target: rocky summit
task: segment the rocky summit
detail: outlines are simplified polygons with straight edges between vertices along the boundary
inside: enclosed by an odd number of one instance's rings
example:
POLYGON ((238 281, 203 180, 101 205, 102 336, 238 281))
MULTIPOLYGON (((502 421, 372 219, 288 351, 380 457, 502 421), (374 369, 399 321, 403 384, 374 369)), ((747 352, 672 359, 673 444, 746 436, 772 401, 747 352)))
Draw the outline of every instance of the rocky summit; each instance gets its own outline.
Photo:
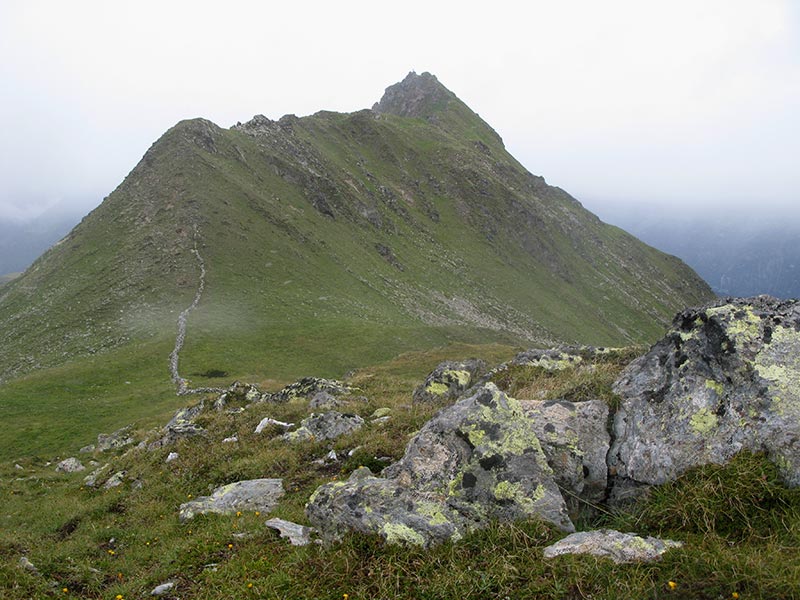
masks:
POLYGON ((601 222, 564 191, 531 174, 508 153, 499 135, 431 73, 411 74, 388 89, 374 108, 345 114, 322 111, 302 119, 289 114, 276 121, 261 115, 227 129, 201 118, 180 122, 158 139, 122 183, 70 233, 0 292, 0 380, 88 356, 132 349, 138 357, 161 351, 179 326, 179 341, 172 356, 172 379, 180 386, 187 376, 198 387, 216 388, 215 373, 230 373, 231 379, 250 375, 258 364, 270 363, 273 375, 294 379, 306 374, 298 360, 288 360, 286 345, 302 346, 302 355, 332 375, 400 353, 453 341, 493 341, 544 347, 557 343, 624 344, 655 339, 677 309, 710 299, 710 288, 684 264, 601 222), (190 371, 178 375, 178 354, 190 371))

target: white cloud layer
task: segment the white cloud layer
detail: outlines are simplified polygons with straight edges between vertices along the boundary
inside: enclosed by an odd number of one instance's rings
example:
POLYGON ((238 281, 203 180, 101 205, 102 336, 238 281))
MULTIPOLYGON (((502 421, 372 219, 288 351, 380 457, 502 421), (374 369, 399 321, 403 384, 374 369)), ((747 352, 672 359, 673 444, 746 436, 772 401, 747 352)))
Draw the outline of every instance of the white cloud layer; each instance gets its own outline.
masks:
POLYGON ((4 0, 0 7, 0 218, 27 218, 71 197, 88 209, 113 190, 153 141, 180 119, 202 115, 225 127, 260 112, 275 119, 286 113, 309 114, 321 109, 352 111, 372 105, 387 86, 403 78, 409 70, 430 71, 488 121, 504 138, 509 149, 526 167, 583 200, 698 206, 713 204, 795 205, 800 184, 800 116, 800 13, 792 0, 672 0, 668 2, 614 1, 445 2, 229 2, 4 0))

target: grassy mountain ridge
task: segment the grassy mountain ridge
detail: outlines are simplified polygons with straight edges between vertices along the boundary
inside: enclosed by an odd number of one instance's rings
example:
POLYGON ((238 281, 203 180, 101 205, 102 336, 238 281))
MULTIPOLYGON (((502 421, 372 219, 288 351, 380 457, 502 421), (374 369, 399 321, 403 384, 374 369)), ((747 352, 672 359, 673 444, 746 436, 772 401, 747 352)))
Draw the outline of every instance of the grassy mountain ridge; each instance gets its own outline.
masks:
MULTIPOLYGON (((231 378, 284 381, 309 373, 332 376, 412 350, 456 342, 548 346, 561 341, 607 345, 655 339, 675 310, 710 297, 710 289, 684 264, 599 221, 568 194, 526 171, 504 148, 499 135, 431 75, 412 75, 390 89, 376 108, 348 114, 321 112, 303 119, 288 115, 275 122, 261 116, 226 130, 200 118, 180 122, 161 137, 114 192, 55 247, 43 255, 25 274, 0 289, 0 377, 6 381, 38 369, 24 380, 58 383, 58 376, 40 368, 73 363, 79 372, 81 357, 101 353, 119 380, 107 394, 131 403, 124 381, 167 390, 167 350, 174 339, 178 313, 190 304, 199 284, 199 266, 192 250, 196 247, 206 266, 205 292, 190 318, 180 371, 198 385, 217 384, 203 374, 222 370, 231 378), (142 368, 140 359, 164 353, 163 363, 142 368), (163 382, 151 381, 163 367, 163 382)), ((85 385, 65 395, 62 402, 91 394, 85 385)))

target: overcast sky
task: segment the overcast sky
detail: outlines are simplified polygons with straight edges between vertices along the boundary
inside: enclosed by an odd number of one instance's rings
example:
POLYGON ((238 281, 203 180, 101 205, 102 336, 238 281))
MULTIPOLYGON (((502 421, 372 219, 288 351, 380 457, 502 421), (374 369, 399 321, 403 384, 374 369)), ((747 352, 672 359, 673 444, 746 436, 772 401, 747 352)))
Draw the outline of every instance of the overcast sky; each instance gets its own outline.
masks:
POLYGON ((411 70, 432 72, 499 132, 511 152, 532 172, 567 190, 592 209, 604 203, 639 202, 694 210, 713 204, 796 207, 800 202, 800 3, 792 0, 739 0, 456 2, 407 0, 403 2, 294 1, 270 2, 0 0, 0 219, 24 219, 68 204, 89 211, 117 186, 150 146, 169 126, 184 118, 202 116, 226 127, 260 113, 276 119, 287 113, 306 115, 321 109, 351 111, 371 106, 389 85, 402 79, 411 70))

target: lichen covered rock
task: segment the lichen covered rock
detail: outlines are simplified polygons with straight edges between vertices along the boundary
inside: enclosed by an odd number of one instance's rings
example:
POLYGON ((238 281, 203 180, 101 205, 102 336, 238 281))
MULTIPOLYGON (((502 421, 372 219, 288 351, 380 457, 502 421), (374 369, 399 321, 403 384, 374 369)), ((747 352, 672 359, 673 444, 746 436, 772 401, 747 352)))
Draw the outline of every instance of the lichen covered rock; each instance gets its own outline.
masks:
POLYGON ((414 402, 424 402, 448 400, 458 397, 477 381, 478 377, 484 373, 486 369, 485 362, 476 358, 460 362, 446 361, 441 363, 428 375, 423 383, 415 389, 413 396, 414 402))
POLYGON ((383 471, 382 477, 376 477, 366 468, 357 469, 346 482, 334 482, 323 486, 314 493, 306 508, 309 519, 327 538, 335 538, 349 530, 378 534, 391 542, 403 542, 426 546, 447 540, 458 539, 465 533, 494 519, 506 521, 534 517, 538 517, 566 531, 574 529, 538 439, 518 402, 497 389, 493 384, 487 384, 475 390, 473 394, 442 411, 424 426, 410 442, 402 459, 383 471))
POLYGON ((99 434, 97 438, 96 450, 101 452, 121 448, 134 443, 134 439, 132 435, 132 426, 128 425, 110 434, 99 434))
POLYGON ((574 533, 549 546, 544 549, 544 558, 551 558, 566 554, 589 554, 610 559, 617 564, 633 562, 651 562, 659 559, 668 550, 681 547, 683 543, 670 540, 663 540, 651 537, 644 538, 631 533, 623 533, 613 530, 600 530, 574 533))
POLYGON ((542 401, 521 401, 524 412, 531 422, 532 427, 541 444, 549 465, 553 470, 556 483, 567 492, 566 499, 572 508, 577 508, 577 498, 594 502, 602 501, 605 497, 608 477, 606 459, 610 444, 608 428, 609 409, 605 402, 598 400, 579 402, 570 402, 562 400, 542 401))
POLYGON ((321 378, 311 377, 306 377, 285 387, 281 390, 271 395, 265 395, 264 399, 273 402, 289 402, 298 399, 311 400, 318 392, 325 392, 336 397, 350 394, 354 389, 340 381, 321 378))
POLYGON ((364 419, 357 415, 340 413, 335 411, 330 411, 325 413, 311 415, 301 421, 301 426, 296 430, 287 433, 280 437, 288 441, 323 440, 333 439, 360 429, 364 423, 364 419))
POLYGON ((676 317, 668 334, 645 355, 629 365, 615 384, 614 390, 623 399, 614 419, 614 443, 609 454, 609 465, 613 473, 624 480, 649 484, 660 484, 675 478, 690 468, 711 463, 724 464, 741 450, 764 451, 779 468, 786 483, 792 486, 800 485, 800 373, 800 304, 796 301, 782 301, 766 296, 746 299, 727 299, 699 308, 685 310, 676 317))
POLYGON ((238 511, 258 511, 266 513, 274 508, 284 493, 281 479, 256 479, 241 481, 222 486, 214 490, 210 496, 200 497, 180 505, 179 515, 180 521, 186 521, 198 515, 210 513, 225 514, 234 514, 238 511))
POLYGON ((193 406, 179 409, 163 429, 163 434, 161 438, 149 444, 148 449, 152 450, 166 446, 175 443, 178 439, 202 435, 206 433, 204 429, 198 425, 193 421, 204 411, 204 403, 201 402, 193 406))
POLYGON ((265 397, 256 385, 252 384, 235 381, 233 384, 218 396, 213 405, 216 410, 221 410, 232 404, 250 404, 256 402, 262 401, 265 397))

